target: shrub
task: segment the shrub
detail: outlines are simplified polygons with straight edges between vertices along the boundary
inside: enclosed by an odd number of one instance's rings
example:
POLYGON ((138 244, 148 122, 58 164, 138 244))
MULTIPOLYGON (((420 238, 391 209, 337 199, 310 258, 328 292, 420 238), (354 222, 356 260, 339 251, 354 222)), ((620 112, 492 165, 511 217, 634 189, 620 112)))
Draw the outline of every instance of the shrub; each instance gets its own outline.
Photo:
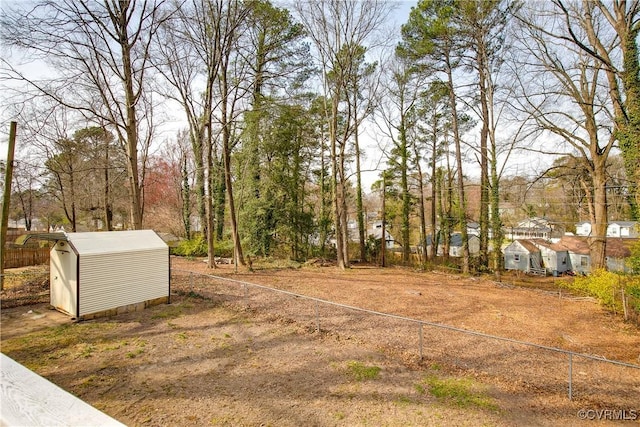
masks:
MULTIPOLYGON (((576 277, 574 281, 568 285, 572 289, 596 298, 604 306, 615 311, 623 311, 621 293, 624 288, 626 294, 632 296, 635 301, 640 297, 640 278, 637 276, 626 276, 604 270, 595 270, 589 276, 581 277, 576 277)), ((640 307, 635 304, 631 307, 637 311, 640 311, 640 307)))
POLYGON ((191 239, 181 241, 177 247, 173 249, 173 254, 188 257, 198 257, 207 256, 208 252, 207 244, 206 240, 201 234, 191 239))
POLYGON ((620 291, 620 278, 617 274, 603 270, 594 270, 589 276, 581 277, 577 277, 574 281, 572 288, 587 294, 596 298, 607 308, 615 309, 622 308, 620 302, 616 303, 616 297, 615 293, 620 291))
POLYGON ((631 255, 627 260, 627 264, 630 269, 636 274, 640 275, 640 239, 631 247, 631 255))
MULTIPOLYGON (((220 241, 216 241, 214 245, 214 254, 216 257, 233 258, 233 240, 228 238, 220 241)), ((206 242, 205 247, 206 249, 206 242)), ((206 250, 205 253, 206 256, 206 250)))
MULTIPOLYGON (((172 249, 172 254, 187 257, 204 257, 208 256, 208 249, 205 237, 201 235, 199 235, 189 240, 183 240, 177 247, 172 249)), ((216 241, 214 245, 214 256, 230 258, 233 256, 233 243, 229 238, 221 241, 216 241)))
POLYGON ((626 285, 625 291, 629 297, 630 295, 629 301, 631 308, 640 314, 640 275, 635 275, 635 276, 630 277, 629 283, 626 285))

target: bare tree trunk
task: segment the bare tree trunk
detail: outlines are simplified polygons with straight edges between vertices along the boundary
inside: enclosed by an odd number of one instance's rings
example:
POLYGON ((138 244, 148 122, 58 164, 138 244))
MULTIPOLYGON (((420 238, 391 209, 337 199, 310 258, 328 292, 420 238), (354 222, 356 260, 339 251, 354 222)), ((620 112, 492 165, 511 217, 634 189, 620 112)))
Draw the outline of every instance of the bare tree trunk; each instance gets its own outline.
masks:
POLYGON ((320 227, 319 234, 321 249, 320 253, 323 257, 326 256, 326 243, 328 235, 329 215, 331 208, 327 208, 326 174, 325 173, 327 167, 326 163, 325 150, 324 130, 321 134, 321 143, 320 166, 320 227))
MULTIPOLYGON (((427 248, 426 225, 425 200, 424 193, 424 179, 423 175, 422 168, 419 161, 416 162, 417 167, 418 177, 419 204, 420 226, 420 240, 422 248, 421 258, 423 263, 427 264, 427 248)), ((416 146, 414 143, 414 154, 417 161, 419 158, 419 154, 416 146)))
POLYGON ((215 177, 213 140, 210 132, 209 131, 208 136, 206 155, 207 178, 206 181, 207 189, 205 198, 204 198, 206 210, 205 236, 207 243, 207 255, 208 253, 207 264, 208 268, 216 268, 215 257, 215 241, 214 206, 213 202, 214 194, 214 183, 215 177))
POLYGON ((406 117, 402 111, 401 114, 401 126, 399 138, 400 139, 401 157, 401 179, 402 201, 402 221, 401 230, 403 247, 402 260, 405 265, 409 263, 410 259, 410 207, 411 209, 408 181, 408 159, 409 155, 408 148, 406 122, 406 117))
POLYGON ((215 199, 214 203, 215 209, 215 217, 214 217, 216 229, 216 239, 221 240, 223 239, 226 225, 225 223, 226 203, 226 191, 227 193, 225 175, 224 160, 221 158, 214 152, 214 161, 215 163, 214 178, 216 185, 214 186, 215 190, 215 199))
POLYGON ((332 180, 332 186, 334 210, 334 229, 336 242, 337 262, 337 266, 342 269, 346 269, 343 238, 344 240, 342 221, 342 201, 344 197, 343 190, 341 183, 341 175, 339 165, 337 142, 338 113, 338 99, 335 95, 332 100, 331 113, 331 117, 329 137, 331 142, 331 158, 332 180))
POLYGON ((480 200, 480 216, 479 220, 480 232, 480 265, 486 266, 488 261, 489 221, 489 193, 488 152, 489 114, 488 101, 486 92, 488 83, 486 73, 486 58, 482 52, 478 54, 479 83, 480 99, 482 119, 482 126, 480 136, 480 162, 481 176, 480 183, 481 187, 480 200))
POLYGON ((109 166, 110 162, 109 157, 109 140, 105 144, 105 153, 104 176, 104 190, 103 195, 105 226, 106 231, 112 231, 112 221, 113 215, 111 203, 110 198, 110 185, 109 166))
POLYGON ((68 218, 71 222, 72 232, 77 232, 77 222, 76 205, 75 182, 73 169, 71 169, 70 178, 70 186, 71 206, 70 217, 68 218))
POLYGON ((228 115, 228 85, 225 71, 222 75, 222 96, 223 96, 221 108, 222 142, 222 151, 225 181, 232 236, 234 247, 234 261, 236 265, 245 265, 238 229, 232 184, 231 161, 231 125, 228 115))
POLYGON ((138 96, 136 96, 133 85, 134 83, 134 75, 132 67, 131 48, 128 31, 128 6, 122 7, 121 5, 122 10, 118 10, 116 27, 121 33, 121 49, 123 69, 122 78, 124 87, 126 108, 125 117, 126 134, 125 149, 127 157, 127 164, 129 184, 130 203, 131 217, 133 228, 137 230, 142 229, 143 213, 143 200, 142 189, 140 183, 138 159, 138 122, 136 114, 136 107, 138 103, 138 96))
POLYGON ((454 141, 456 152, 456 164, 458 176, 457 181, 458 196, 459 200, 458 223, 461 230, 463 262, 462 267, 462 271, 465 275, 469 273, 469 263, 470 259, 468 243, 468 237, 466 215, 466 205, 464 185, 463 167, 461 149, 461 141, 459 133, 459 129, 457 113, 456 99, 453 82, 452 69, 449 56, 447 51, 446 65, 447 64, 446 70, 448 78, 450 107, 452 112, 452 122, 454 141))
POLYGON ((185 151, 182 151, 181 158, 181 184, 182 206, 182 219, 184 227, 185 236, 188 240, 191 239, 191 191, 189 181, 187 166, 187 155, 185 151))
POLYGON ((381 267, 386 267, 386 251, 387 247, 386 240, 386 172, 383 172, 382 198, 382 222, 381 227, 382 225, 381 244, 381 267))
POLYGON ((597 159, 594 161, 593 188, 593 202, 594 222, 592 222, 592 236, 589 237, 589 241, 591 264, 591 269, 606 269, 606 234, 608 223, 606 188, 606 174, 605 165, 603 159, 597 159))
POLYGON ((360 256, 360 260, 363 262, 367 261, 366 248, 366 234, 365 236, 366 223, 364 215, 362 192, 361 157, 359 141, 358 119, 356 114, 354 126, 355 130, 354 137, 354 143, 356 162, 356 213, 358 225, 360 256))
POLYGON ((437 217, 436 196, 440 200, 442 199, 438 196, 437 185, 437 157, 438 125, 437 115, 435 113, 433 117, 432 140, 431 179, 431 225, 432 247, 431 259, 433 262, 436 258, 437 238, 437 217))

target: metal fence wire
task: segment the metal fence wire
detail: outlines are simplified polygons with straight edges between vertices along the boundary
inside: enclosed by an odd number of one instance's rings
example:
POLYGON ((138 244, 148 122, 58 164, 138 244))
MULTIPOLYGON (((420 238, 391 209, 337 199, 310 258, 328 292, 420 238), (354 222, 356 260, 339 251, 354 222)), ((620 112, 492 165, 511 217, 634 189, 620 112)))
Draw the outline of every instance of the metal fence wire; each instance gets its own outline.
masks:
POLYGON ((174 289, 201 295, 243 309, 250 309, 281 320, 297 322, 310 332, 339 334, 340 338, 370 343, 402 360, 419 363, 424 366, 449 366, 493 379, 532 392, 558 395, 563 394, 570 400, 578 398, 582 401, 606 406, 635 408, 640 400, 640 365, 607 359, 603 357, 496 336, 437 323, 359 308, 252 283, 223 277, 172 269, 172 285, 174 289))

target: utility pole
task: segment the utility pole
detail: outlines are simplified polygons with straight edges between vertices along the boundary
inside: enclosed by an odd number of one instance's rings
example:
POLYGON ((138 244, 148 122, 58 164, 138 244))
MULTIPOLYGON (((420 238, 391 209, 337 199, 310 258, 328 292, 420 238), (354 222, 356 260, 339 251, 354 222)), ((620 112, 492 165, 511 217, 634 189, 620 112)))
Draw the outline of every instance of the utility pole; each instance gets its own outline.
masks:
POLYGON ((5 179, 3 200, 2 207, 2 215, 0 225, 0 290, 4 290, 4 276, 5 246, 8 225, 8 221, 10 200, 15 146, 16 132, 17 122, 13 121, 10 124, 10 131, 9 136, 7 161, 5 173, 5 179))
POLYGON ((381 250, 381 266, 385 267, 386 261, 385 257, 386 251, 386 214, 385 210, 386 190, 386 170, 383 174, 382 195, 382 227, 381 250))

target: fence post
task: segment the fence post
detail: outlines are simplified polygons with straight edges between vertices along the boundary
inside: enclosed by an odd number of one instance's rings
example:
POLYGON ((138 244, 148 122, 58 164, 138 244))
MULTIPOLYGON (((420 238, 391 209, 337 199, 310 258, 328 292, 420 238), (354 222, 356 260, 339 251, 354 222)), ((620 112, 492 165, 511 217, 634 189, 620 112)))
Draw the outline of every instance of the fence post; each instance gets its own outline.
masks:
POLYGON ((419 347, 420 359, 422 362, 423 358, 423 324, 421 323, 418 325, 420 326, 419 331, 419 347))
POLYGON ((572 400, 572 353, 568 353, 569 360, 568 367, 568 396, 569 400, 572 400))
POLYGON ((314 311, 316 319, 316 330, 319 334, 320 332, 320 326, 319 313, 318 302, 316 299, 314 302, 314 311))
POLYGON ((621 289, 622 303, 624 315, 624 320, 626 321, 628 320, 628 316, 627 301, 624 288, 621 289))

